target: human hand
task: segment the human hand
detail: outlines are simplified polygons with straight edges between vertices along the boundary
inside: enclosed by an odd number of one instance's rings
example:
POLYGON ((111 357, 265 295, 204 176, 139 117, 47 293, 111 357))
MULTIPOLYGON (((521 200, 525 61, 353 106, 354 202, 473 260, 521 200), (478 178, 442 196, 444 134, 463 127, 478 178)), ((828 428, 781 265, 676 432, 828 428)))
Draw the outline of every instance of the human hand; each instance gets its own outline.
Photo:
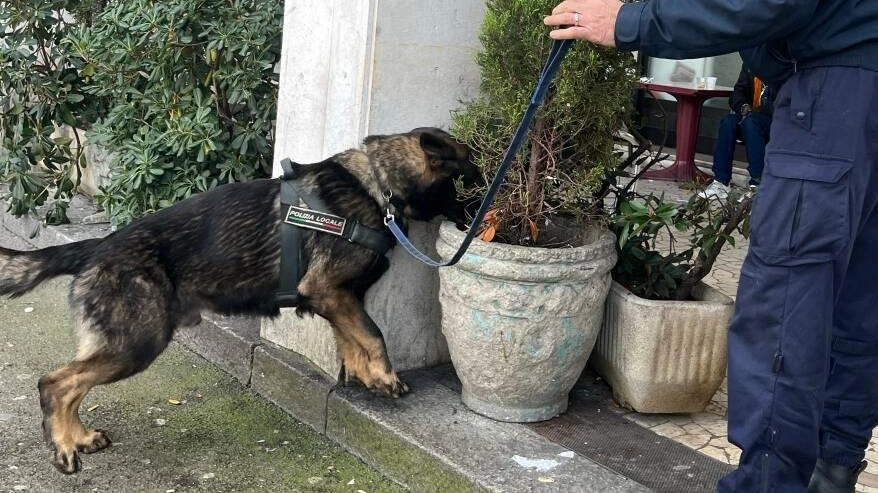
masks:
POLYGON ((752 110, 750 105, 748 104, 743 104, 741 107, 740 111, 740 115, 745 118, 750 114, 752 110))
POLYGON ((557 26, 561 27, 550 32, 550 37, 554 39, 584 39, 601 45, 615 47, 615 24, 622 2, 618 0, 565 0, 554 9, 551 15, 544 18, 544 23, 549 26, 557 26))

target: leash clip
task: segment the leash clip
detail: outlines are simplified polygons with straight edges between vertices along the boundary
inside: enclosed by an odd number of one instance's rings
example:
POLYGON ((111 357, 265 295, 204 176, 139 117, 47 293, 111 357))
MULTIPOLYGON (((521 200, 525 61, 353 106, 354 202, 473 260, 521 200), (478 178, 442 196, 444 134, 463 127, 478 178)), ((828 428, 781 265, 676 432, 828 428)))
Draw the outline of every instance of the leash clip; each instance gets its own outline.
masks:
POLYGON ((386 203, 386 215, 384 219, 385 227, 391 222, 395 220, 395 217, 391 210, 392 205, 391 200, 393 196, 392 190, 388 189, 382 193, 384 199, 386 203))

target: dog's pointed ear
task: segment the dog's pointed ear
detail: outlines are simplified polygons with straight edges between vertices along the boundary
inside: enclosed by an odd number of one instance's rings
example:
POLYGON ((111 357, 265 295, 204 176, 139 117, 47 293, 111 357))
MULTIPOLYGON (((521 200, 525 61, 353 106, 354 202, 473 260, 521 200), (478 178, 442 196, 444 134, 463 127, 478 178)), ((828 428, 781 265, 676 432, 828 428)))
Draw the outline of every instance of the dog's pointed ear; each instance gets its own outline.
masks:
POLYGON ((443 161, 450 160, 452 161, 461 159, 460 146, 448 133, 436 128, 419 128, 412 132, 419 134, 420 146, 430 159, 431 165, 437 166, 441 165, 443 161))

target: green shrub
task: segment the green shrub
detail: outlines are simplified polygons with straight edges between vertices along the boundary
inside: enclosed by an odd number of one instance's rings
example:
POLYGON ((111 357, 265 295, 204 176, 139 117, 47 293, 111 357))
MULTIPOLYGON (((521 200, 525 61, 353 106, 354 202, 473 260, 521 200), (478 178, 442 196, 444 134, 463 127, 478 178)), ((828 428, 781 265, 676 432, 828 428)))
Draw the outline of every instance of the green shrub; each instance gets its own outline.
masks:
POLYGON ((686 204, 674 204, 652 194, 642 195, 631 192, 619 197, 618 210, 611 218, 611 225, 618 238, 618 261, 613 270, 613 278, 637 296, 657 300, 691 300, 693 288, 708 275, 725 244, 735 245, 735 233, 749 238, 749 221, 754 193, 734 190, 727 200, 703 199, 694 194, 686 204), (678 235, 686 236, 682 242, 678 235))
POLYGON ((113 101, 108 110, 88 136, 114 153, 111 182, 100 199, 115 224, 124 224, 133 219, 220 184, 265 176, 271 168, 273 122, 277 103, 277 77, 274 65, 279 61, 282 30, 282 3, 278 0, 261 1, 243 0, 132 0, 108 4, 91 25, 83 25, 68 37, 69 50, 84 61, 82 72, 89 79, 88 93, 113 101))
POLYGON ((0 1, 0 23, 7 31, 0 34, 0 174, 9 187, 11 210, 15 215, 30 214, 49 201, 47 223, 66 222, 66 205, 78 185, 85 159, 80 142, 85 129, 90 143, 100 144, 111 152, 111 181, 98 198, 116 226, 222 183, 264 176, 270 171, 278 86, 275 65, 279 62, 282 31, 282 2, 278 0, 166 0, 161 2, 134 0, 124 2, 47 0, 0 1))
POLYGON ((0 2, 0 179, 9 186, 10 211, 15 215, 34 214, 37 208, 49 201, 46 221, 51 224, 65 223, 67 203, 78 185, 85 159, 79 142, 82 136, 79 129, 87 128, 100 111, 101 102, 83 91, 82 62, 65 51, 62 43, 71 28, 74 17, 86 26, 95 15, 96 1, 71 2, 63 0, 15 0, 0 2), (56 132, 63 124, 73 128, 68 137, 56 132))
MULTIPOLYGON (((632 55, 578 41, 566 56, 546 103, 538 113, 528 138, 511 169, 488 218, 481 238, 488 240, 493 238, 513 244, 537 244, 542 227, 555 215, 572 215, 582 219, 601 184, 606 169, 616 164, 613 136, 621 127, 631 109, 632 93, 636 79, 635 61, 632 55)), ((541 19, 558 3, 554 0, 489 0, 480 36, 484 50, 476 57, 481 73, 481 96, 455 113, 452 133, 475 150, 478 164, 489 181, 493 177, 526 107, 551 46, 551 40, 541 19)), ((474 195, 484 194, 484 188, 469 191, 474 195)))
MULTIPOLYGON (((595 200, 601 202, 612 197, 608 220, 609 227, 617 237, 618 260, 612 271, 612 278, 637 296, 654 300, 693 300, 693 290, 710 272, 726 244, 735 246, 735 236, 749 237, 750 213, 756 192, 749 190, 733 189, 728 198, 724 200, 702 198, 694 193, 686 203, 674 203, 652 193, 641 193, 636 190, 636 185, 652 167, 669 159, 662 146, 656 147, 635 128, 629 128, 627 156, 607 171, 595 200)), ((665 141, 666 134, 659 141, 665 141)))

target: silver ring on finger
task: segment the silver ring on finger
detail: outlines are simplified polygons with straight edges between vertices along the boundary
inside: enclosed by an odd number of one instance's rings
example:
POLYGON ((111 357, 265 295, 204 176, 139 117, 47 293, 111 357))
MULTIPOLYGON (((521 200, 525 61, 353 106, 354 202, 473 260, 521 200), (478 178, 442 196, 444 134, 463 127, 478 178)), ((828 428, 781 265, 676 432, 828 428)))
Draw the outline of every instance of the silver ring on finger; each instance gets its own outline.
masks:
POLYGON ((574 26, 579 27, 580 27, 581 14, 579 12, 575 12, 577 13, 574 13, 574 26))

